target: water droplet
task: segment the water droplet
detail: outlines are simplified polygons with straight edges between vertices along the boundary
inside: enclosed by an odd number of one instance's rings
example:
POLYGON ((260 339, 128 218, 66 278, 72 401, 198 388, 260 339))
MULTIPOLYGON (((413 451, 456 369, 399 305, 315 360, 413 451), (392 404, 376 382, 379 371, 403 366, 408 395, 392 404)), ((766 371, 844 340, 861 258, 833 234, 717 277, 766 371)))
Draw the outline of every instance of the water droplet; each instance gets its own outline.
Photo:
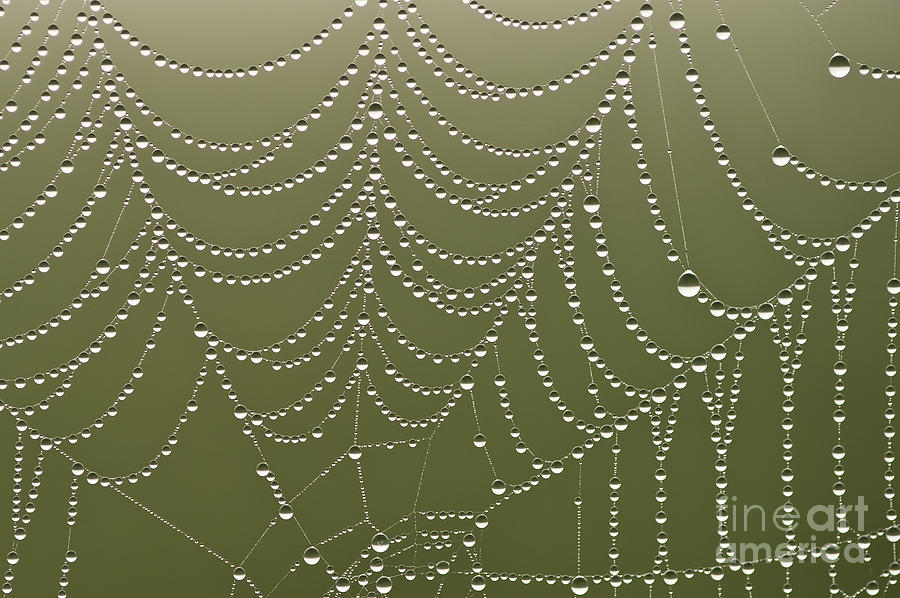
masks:
POLYGON ((583 576, 577 576, 571 580, 570 588, 573 594, 577 596, 581 596, 587 593, 589 589, 589 583, 587 579, 583 576))
POLYGON ((887 284, 887 289, 890 294, 895 295, 900 293, 900 281, 895 277, 889 280, 887 284))
POLYGON ((587 213, 593 214, 599 211, 600 207, 600 201, 598 197, 594 195, 589 195, 585 197, 583 205, 584 209, 587 213))
POLYGON ((504 481, 500 479, 495 479, 491 485, 491 491, 496 495, 501 495, 505 493, 506 489, 506 485, 504 481))
POLYGON ((839 53, 835 53, 828 62, 828 70, 833 77, 842 78, 846 76, 850 73, 851 65, 849 59, 845 56, 839 53))
POLYGON ((313 565, 317 564, 320 560, 320 554, 316 547, 310 545, 305 551, 303 555, 303 559, 305 563, 309 565, 313 565))
POLYGON ((383 553, 388 549, 390 542, 387 536, 383 533, 378 533, 371 539, 371 546, 374 551, 378 553, 383 553))
POLYGON ((779 167, 786 166, 790 161, 791 156, 789 151, 782 145, 778 145, 774 150, 772 154, 772 160, 775 165, 779 167))
POLYGON ((96 266, 96 270, 98 274, 105 276, 111 271, 111 267, 108 261, 104 259, 102 259, 97 262, 96 266))
POLYGON ((689 298, 696 296, 700 291, 700 282, 698 277, 690 270, 685 270, 678 279, 677 286, 679 293, 683 296, 689 298))
POLYGON ((377 579, 376 584, 376 590, 381 594, 387 594, 391 591, 392 587, 392 583, 391 578, 386 576, 382 576, 377 579))

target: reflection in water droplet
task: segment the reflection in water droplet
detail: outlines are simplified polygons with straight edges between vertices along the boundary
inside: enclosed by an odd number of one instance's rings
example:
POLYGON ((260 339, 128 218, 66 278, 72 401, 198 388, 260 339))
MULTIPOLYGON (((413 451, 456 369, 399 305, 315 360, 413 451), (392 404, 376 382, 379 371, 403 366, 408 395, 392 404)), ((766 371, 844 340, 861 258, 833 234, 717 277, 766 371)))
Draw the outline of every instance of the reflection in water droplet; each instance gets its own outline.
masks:
POLYGON ((679 278, 677 282, 678 291, 683 296, 689 298, 696 296, 700 291, 700 282, 697 276, 690 270, 685 270, 679 278))
POLYGON ((848 75, 851 67, 849 59, 845 56, 839 53, 835 53, 828 62, 828 69, 831 75, 837 78, 842 78, 848 75))
POLYGON ((887 284, 887 289, 890 294, 895 295, 900 293, 900 281, 896 278, 891 278, 887 284))
POLYGON ((305 551, 303 555, 303 559, 306 564, 310 565, 314 565, 318 563, 320 559, 320 554, 316 547, 310 545, 305 551))
POLYGON ((600 207, 600 201, 598 197, 594 195, 589 195, 585 197, 583 206, 585 211, 588 213, 593 214, 599 211, 600 207))
POLYGON ((669 23, 672 28, 677 30, 682 29, 685 25, 685 18, 683 14, 679 12, 673 12, 669 19, 669 23))
POLYGON ((583 576, 577 576, 572 579, 570 587, 573 593, 577 596, 581 596, 587 593, 589 589, 589 583, 587 579, 583 576))
POLYGON ((383 553, 388 549, 390 542, 387 536, 383 533, 378 533, 371 539, 371 546, 374 551, 378 553, 383 553))
POLYGON ((790 152, 783 145, 779 145, 774 149, 772 156, 772 160, 775 165, 779 167, 785 166, 789 163, 790 159, 790 152))

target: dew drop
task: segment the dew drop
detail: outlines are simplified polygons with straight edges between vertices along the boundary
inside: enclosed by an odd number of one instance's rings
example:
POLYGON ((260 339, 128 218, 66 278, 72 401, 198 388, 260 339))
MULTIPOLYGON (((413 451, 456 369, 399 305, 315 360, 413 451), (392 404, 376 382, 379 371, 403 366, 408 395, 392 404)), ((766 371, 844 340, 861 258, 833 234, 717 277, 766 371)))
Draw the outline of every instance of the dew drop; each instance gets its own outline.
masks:
POLYGON ((679 12, 675 12, 671 14, 669 19, 669 23, 672 28, 677 30, 682 29, 685 25, 685 18, 683 14, 679 12))
POLYGON ((383 533, 378 533, 371 539, 371 546, 374 551, 378 553, 383 553, 388 549, 390 541, 387 536, 383 533))
POLYGON ((833 77, 840 78, 847 76, 850 72, 851 67, 849 59, 845 56, 839 53, 835 53, 828 62, 828 70, 833 77))
POLYGON ((786 166, 790 161, 791 156, 789 151, 782 145, 778 145, 774 150, 772 154, 772 160, 775 165, 779 167, 786 166))
POLYGON ((571 580, 570 588, 574 595, 579 596, 585 595, 589 589, 589 583, 587 579, 583 576, 577 576, 571 580))
POLYGON ((303 559, 305 563, 309 565, 313 565, 317 564, 320 560, 320 554, 316 547, 310 545, 305 551, 303 555, 303 559))
POLYGON ((685 270, 678 279, 677 286, 679 293, 683 296, 689 298, 696 296, 700 291, 700 282, 697 276, 690 270, 685 270))
POLYGON ((102 276, 106 275, 111 271, 111 267, 108 261, 104 259, 100 259, 96 265, 96 272, 102 276))

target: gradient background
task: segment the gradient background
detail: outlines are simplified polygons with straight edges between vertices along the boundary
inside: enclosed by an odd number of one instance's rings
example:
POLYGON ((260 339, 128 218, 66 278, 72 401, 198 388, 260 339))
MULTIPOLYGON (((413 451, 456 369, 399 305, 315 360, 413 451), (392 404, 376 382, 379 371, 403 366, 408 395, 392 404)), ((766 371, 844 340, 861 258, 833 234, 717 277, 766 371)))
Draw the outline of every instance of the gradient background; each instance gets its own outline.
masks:
MULTIPOLYGON (((895 80, 829 76, 825 68, 831 49, 797 0, 722 0, 732 32, 784 144, 805 163, 835 178, 875 181, 898 170, 900 84, 895 80)), ((731 305, 757 304, 803 273, 772 250, 720 171, 683 73, 688 66, 667 23, 669 7, 660 2, 650 23, 659 41, 657 52, 691 262, 705 284, 731 305)), ((197 399, 201 407, 179 434, 178 446, 151 477, 123 490, 231 561, 241 561, 278 508, 266 483, 253 472, 259 458, 211 371, 197 399)), ((293 123, 323 97, 353 56, 378 7, 371 1, 315 51, 275 72, 241 80, 198 79, 157 67, 101 25, 114 61, 145 101, 174 125, 198 137, 228 140, 262 137, 293 123)), ((757 205, 779 224, 809 236, 842 234, 875 207, 883 195, 825 188, 769 160, 776 143, 730 44, 714 38, 719 19, 712 0, 689 0, 684 6, 696 67, 728 154, 757 205)), ((72 545, 79 555, 69 577, 68 596, 227 596, 232 586, 231 569, 111 490, 82 483, 72 545)), ((656 343, 684 356, 703 351, 730 333, 733 324, 676 294, 678 267, 665 261, 649 216, 619 106, 604 123, 600 185, 604 231, 629 302, 656 343)), ((108 1, 106 7, 148 46, 178 61, 223 68, 260 62, 308 41, 344 8, 326 0, 108 1)), ((883 472, 887 298, 884 283, 891 276, 892 228, 889 214, 862 240, 848 343, 844 437, 848 502, 866 496, 868 529, 884 526, 883 472)), ((487 21, 456 0, 420 0, 420 13, 457 59, 488 78, 522 86, 557 78, 594 54, 626 25, 642 3, 624 0, 595 20, 559 31, 522 32, 487 21)), ((93 437, 66 450, 102 475, 118 476, 142 467, 171 433, 203 360, 204 344, 193 337, 191 312, 172 297, 167 321, 135 392, 93 437)), ((385 14, 395 42, 434 105, 462 130, 497 146, 544 146, 578 128, 594 108, 619 66, 615 58, 558 92, 511 102, 475 102, 444 88, 415 54, 391 3, 385 14)), ((308 219, 337 184, 352 159, 348 153, 315 180, 263 199, 229 198, 167 172, 144 154, 141 166, 159 202, 181 225, 215 244, 241 246, 271 241, 308 219)), ((201 316, 219 336, 241 346, 265 345, 291 332, 320 305, 362 236, 356 224, 322 260, 283 281, 243 288, 187 278, 201 316)), ((575 575, 577 468, 567 470, 494 512, 479 544, 486 571, 575 575)), ((729 493, 771 512, 781 503, 781 386, 776 347, 762 328, 745 342, 741 400, 729 461, 729 493)), ((671 567, 711 566, 716 543, 714 446, 697 376, 686 389, 666 467, 671 567)), ((828 269, 820 268, 803 365, 795 383, 795 505, 830 504, 834 317, 830 312, 828 269)), ((509 220, 475 216, 430 196, 386 146, 381 157, 401 210, 428 238, 456 253, 494 253, 531 233, 546 218, 547 208, 509 220)), ((135 308, 115 339, 83 369, 66 397, 29 421, 46 433, 63 435, 90 425, 110 404, 136 361, 163 296, 164 285, 135 308)), ((129 183, 120 172, 84 229, 36 287, 0 304, 1 335, 15 334, 41 324, 76 294, 105 246, 129 183)), ((634 342, 611 298, 582 210, 575 217, 578 290, 599 352, 622 379, 649 389, 668 381, 673 371, 634 342)), ((481 450, 473 447, 473 413, 465 397, 433 439, 418 501, 419 510, 480 510, 492 502, 490 470, 481 450)), ((18 551, 13 596, 55 595, 67 534, 69 463, 53 452, 46 455, 36 514, 18 551)), ((656 548, 654 452, 646 416, 621 435, 620 567, 629 574, 649 571, 656 548)), ((557 388, 581 418, 590 416, 586 368, 550 246, 544 244, 537 265, 539 328, 557 388)), ((564 455, 574 442, 539 383, 520 322, 512 313, 501 331, 501 354, 519 429, 536 452, 564 455)), ((62 195, 0 249, 2 281, 17 280, 48 252, 81 208, 99 169, 103 141, 76 162, 76 173, 60 185, 62 195)), ((821 20, 840 51, 873 65, 897 66, 900 5, 886 0, 843 0, 821 20)), ((54 367, 82 349, 120 306, 134 276, 132 271, 114 276, 113 290, 45 340, 0 350, 0 378, 54 367)), ((446 354, 475 343, 493 317, 453 318, 410 296, 376 258, 376 282, 394 321, 420 346, 446 354)), ((373 524, 386 526, 413 509, 425 443, 365 453, 362 461, 373 524)), ((372 57, 358 59, 362 71, 307 135, 295 135, 295 146, 240 180, 249 185, 283 179, 311 165, 340 137, 353 113, 372 57)), ((351 443, 353 393, 320 440, 290 447, 260 440, 286 494, 292 496, 351 443)), ((299 398, 339 353, 337 342, 313 366, 277 372, 221 354, 243 403, 263 412, 299 398)), ((677 227, 652 60, 644 43, 632 70, 640 131, 664 215, 674 235, 677 227)), ((345 461, 293 505, 309 536, 321 539, 362 518, 358 481, 345 461)), ((425 141, 456 171, 475 179, 498 181, 518 177, 546 159, 515 160, 490 156, 449 138, 405 88, 399 91, 425 141)), ((0 223, 16 217, 51 178, 78 122, 69 117, 50 126, 48 146, 0 178, 0 223)), ((610 453, 602 444, 584 459, 583 573, 607 572, 610 453)), ((476 370, 478 416, 498 471, 509 481, 531 476, 530 457, 516 454, 492 382, 490 359, 476 370)), ((244 565, 266 596, 307 546, 292 522, 277 522, 244 565)), ((174 248, 214 269, 238 273, 272 269, 299 257, 335 227, 350 200, 323 216, 323 225, 282 253, 241 261, 213 258, 171 235, 174 248)), ((175 158, 195 169, 223 170, 244 162, 247 156, 189 149, 134 113, 132 118, 175 158)), ((371 372, 392 409, 413 418, 430 415, 445 398, 425 399, 390 382, 369 342, 371 372)), ((550 19, 588 9, 584 0, 490 0, 492 10, 522 18, 550 19)), ((465 372, 465 364, 435 366, 388 341, 390 356, 402 372, 433 385, 453 383, 465 372)), ((271 596, 318 596, 331 586, 322 564, 288 575, 271 596)), ((873 544, 871 563, 839 566, 839 582, 850 594, 892 561, 883 539, 873 544)), ((300 413, 271 424, 290 435, 317 425, 342 389, 337 383, 300 413)), ((458 287, 474 285, 506 268, 458 268, 418 252, 428 271, 458 287)), ((374 441, 422 435, 388 423, 365 401, 360 414, 360 439, 374 441)), ((342 570, 376 532, 363 527, 322 548, 323 556, 342 570)), ((790 570, 795 596, 826 595, 827 567, 802 564, 790 570)), ((563 585, 497 583, 488 585, 489 596, 569 596, 563 585)), ((108 254, 119 257, 147 215, 143 203, 131 202, 108 254)), ((0 479, 11 484, 16 420, 0 417, 0 479)), ((781 566, 767 565, 753 575, 753 596, 777 595, 785 579, 781 566)), ((15 0, 0 23, 0 40, 12 39, 31 6, 15 0)), ((516 206, 554 185, 563 167, 499 203, 516 206)), ((715 585, 704 575, 672 587, 675 596, 715 596, 715 585)), ((391 596, 436 595, 439 583, 396 581, 391 596)), ((453 571, 440 591, 445 597, 468 596, 470 576, 453 571)), ((636 405, 600 381, 602 402, 618 414, 636 405)), ((20 95, 22 107, 36 99, 50 73, 45 65, 20 95)), ((782 542, 770 526, 733 535, 734 540, 782 542)), ((0 394, 7 404, 28 404, 49 387, 0 394)), ((744 575, 727 574, 724 596, 745 596, 744 575)), ((26 489, 39 447, 27 438, 23 464, 26 489)), ((645 596, 649 587, 638 581, 618 589, 618 596, 645 596)), ((59 48, 79 6, 63 7, 59 48)), ((18 83, 16 67, 0 77, 6 96, 18 83)), ((472 523, 436 520, 419 524, 440 530, 472 523)), ((330 313, 308 336, 318 338, 335 317, 330 313)), ((16 65, 22 65, 40 40, 29 40, 16 65)), ((612 587, 599 584, 588 595, 612 596, 612 587)), ((303 340, 284 352, 301 355, 311 344, 303 340)), ((337 376, 345 381, 353 361, 345 358, 337 376)), ((17 118, 0 121, 5 136, 13 132, 17 118)), ((812 12, 822 10, 826 0, 808 0, 812 12)), ((426 562, 449 558, 445 555, 419 553, 426 562)), ((251 596, 246 584, 238 584, 234 595, 251 596)), ((409 252, 394 249, 408 268, 409 252)))

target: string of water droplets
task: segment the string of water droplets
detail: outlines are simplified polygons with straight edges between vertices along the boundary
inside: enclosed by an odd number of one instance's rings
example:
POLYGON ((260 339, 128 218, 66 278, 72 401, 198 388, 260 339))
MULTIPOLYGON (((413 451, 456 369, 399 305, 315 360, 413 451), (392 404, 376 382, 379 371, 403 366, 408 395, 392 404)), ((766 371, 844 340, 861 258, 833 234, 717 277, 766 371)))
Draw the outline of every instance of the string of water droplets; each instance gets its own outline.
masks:
MULTIPOLYGON (((279 184, 235 187, 220 181, 240 173, 246 174, 264 161, 277 160, 275 149, 287 148, 293 143, 293 131, 305 132, 308 119, 317 119, 337 99, 337 88, 295 126, 250 142, 207 142, 171 126, 165 118, 153 112, 130 87, 125 95, 154 127, 170 127, 172 139, 221 152, 253 151, 257 144, 272 150, 231 172, 197 173, 170 156, 141 133, 131 119, 129 109, 120 103, 118 88, 128 86, 97 30, 100 25, 110 26, 134 48, 141 43, 108 13, 99 17, 78 14, 77 21, 93 29, 96 36, 89 58, 101 57, 100 78, 109 77, 103 88, 107 93, 105 112, 119 119, 107 157, 108 174, 123 167, 132 168, 129 198, 137 192, 150 212, 137 238, 148 237, 154 249, 148 250, 132 294, 117 315, 117 321, 126 319, 128 307, 147 303, 140 299, 155 289, 153 281, 168 279, 163 304, 145 348, 119 398, 92 424, 97 430, 117 414, 117 404, 133 392, 132 382, 144 376, 141 367, 144 357, 156 346, 154 338, 167 318, 166 307, 170 297, 179 297, 196 322, 194 334, 205 345, 204 360, 212 363, 221 389, 234 404, 234 417, 243 423, 242 431, 262 459, 255 474, 268 481, 273 494, 273 518, 242 560, 225 558, 191 533, 123 491, 125 486, 150 476, 160 465, 159 458, 170 454, 178 433, 198 404, 194 399, 209 370, 202 366, 184 412, 179 417, 173 432, 155 457, 143 468, 127 475, 103 475, 78 462, 61 447, 66 442, 75 444, 93 433, 89 427, 68 435, 46 437, 27 421, 36 411, 50 408, 50 402, 18 407, 4 398, 3 410, 15 418, 19 435, 17 462, 27 437, 38 443, 40 451, 33 476, 42 476, 41 462, 55 451, 72 464, 70 529, 75 519, 76 496, 80 477, 92 485, 109 488, 226 565, 232 578, 231 593, 234 594, 237 582, 246 584, 257 597, 267 594, 249 574, 246 560, 272 526, 283 520, 295 525, 309 546, 269 593, 303 565, 322 568, 332 584, 326 595, 349 592, 355 582, 362 592, 388 594, 397 583, 439 579, 436 590, 439 595, 450 572, 470 577, 470 589, 481 593, 490 583, 559 583, 581 596, 593 585, 608 583, 613 588, 643 580, 651 588, 660 579, 666 587, 702 574, 715 581, 720 595, 726 569, 745 575, 745 587, 750 591, 756 563, 722 560, 711 566, 674 570, 669 561, 665 523, 670 515, 664 509, 667 499, 665 465, 689 374, 705 374, 711 361, 717 364, 715 391, 708 385, 700 398, 712 414, 713 440, 719 458, 715 462, 718 490, 715 503, 721 507, 726 501, 728 447, 735 426, 736 406, 740 392, 742 341, 757 330, 761 321, 770 320, 773 339, 784 347, 781 354, 785 401, 781 407, 788 415, 792 411, 793 372, 800 367, 804 344, 803 322, 796 337, 790 335, 794 313, 790 307, 802 296, 800 318, 805 322, 812 305, 807 299, 819 267, 836 268, 836 255, 829 248, 851 255, 850 268, 856 268, 856 250, 862 238, 883 216, 893 210, 896 232, 898 191, 882 199, 875 209, 845 236, 809 239, 772 222, 757 208, 753 215, 777 251, 807 271, 767 300, 750 306, 729 305, 700 283, 701 277, 690 270, 684 219, 679 203, 674 156, 668 146, 669 169, 675 187, 675 203, 681 232, 681 251, 673 243, 654 191, 642 140, 637 135, 635 99, 629 76, 638 55, 633 50, 646 42, 651 50, 662 105, 663 94, 656 60, 656 44, 652 33, 647 41, 639 33, 653 16, 653 8, 645 3, 629 24, 631 36, 622 33, 582 67, 561 78, 566 85, 611 58, 611 50, 623 45, 621 69, 597 111, 583 126, 544 148, 503 149, 458 131, 424 95, 424 88, 411 76, 405 84, 450 136, 499 156, 532 157, 544 153, 551 168, 561 167, 559 155, 571 149, 577 160, 547 195, 518 207, 486 207, 520 184, 490 186, 445 168, 417 133, 413 121, 400 102, 401 85, 396 85, 387 71, 388 61, 383 53, 385 41, 391 40, 383 13, 389 2, 381 1, 366 43, 377 42, 378 51, 372 56, 373 66, 355 118, 345 136, 330 149, 326 160, 337 159, 337 150, 350 151, 358 148, 350 133, 372 125, 366 138, 369 148, 360 150, 350 172, 344 174, 347 183, 337 187, 322 209, 329 211, 345 191, 352 192, 354 171, 365 171, 364 181, 357 188, 357 198, 332 234, 295 262, 269 272, 242 275, 214 271, 208 279, 236 286, 270 285, 320 259, 323 249, 333 249, 336 239, 358 222, 366 229, 353 257, 335 287, 317 312, 293 333, 274 343, 250 349, 222 341, 222 333, 215 333, 201 317, 182 270, 191 268, 196 278, 204 278, 207 269, 199 262, 180 254, 167 238, 167 230, 196 247, 230 259, 289 250, 283 239, 241 249, 210 246, 183 227, 160 206, 139 167, 142 164, 137 151, 151 149, 151 159, 190 181, 209 185, 227 195, 259 196, 290 189, 294 184, 325 172, 326 161, 279 184), (646 389, 639 382, 620 379, 595 349, 595 343, 588 330, 592 327, 580 310, 581 300, 576 293, 574 221, 577 185, 584 185, 583 210, 590 215, 590 227, 596 231, 596 256, 604 260, 599 270, 611 278, 616 272, 599 215, 603 204, 587 185, 595 175, 584 166, 595 149, 599 171, 600 134, 605 117, 620 97, 628 127, 635 133, 631 148, 638 153, 639 182, 647 186, 653 228, 666 248, 666 262, 677 263, 682 270, 676 285, 680 295, 709 305, 709 314, 739 322, 727 339, 692 357, 676 356, 655 342, 632 311, 617 279, 610 280, 613 301, 625 317, 625 326, 649 353, 668 363, 676 372, 668 384, 646 389), (582 569, 581 534, 581 499, 576 495, 578 556, 571 573, 490 572, 480 561, 491 513, 517 497, 561 475, 568 467, 577 467, 579 496, 583 477, 582 459, 586 453, 602 445, 612 452, 613 470, 609 483, 610 566, 606 572, 591 573, 582 569), (365 477, 361 459, 367 451, 398 447, 423 450, 423 475, 434 434, 468 393, 475 420, 474 446, 481 448, 496 479, 488 485, 496 500, 485 503, 483 513, 419 510, 418 497, 422 481, 416 491, 415 508, 392 525, 380 529, 374 525, 366 497, 365 477), (489 256, 463 256, 428 240, 404 215, 380 166, 379 144, 393 140, 403 166, 415 169, 415 177, 423 181, 427 189, 434 189, 436 198, 458 203, 465 210, 490 217, 516 218, 549 205, 547 221, 519 243, 489 256), (651 571, 623 573, 618 564, 618 516, 623 506, 619 504, 621 449, 618 436, 629 431, 630 424, 646 414, 651 423, 652 442, 657 448, 657 499, 660 509, 653 518, 660 527, 651 571), (303 445, 324 436, 326 423, 346 408, 347 396, 342 395, 323 419, 304 432, 277 433, 265 423, 298 411, 331 383, 356 396, 352 444, 290 501, 266 459, 264 442, 303 445), (502 375, 499 332, 511 314, 519 318, 533 344, 538 376, 548 390, 548 399, 560 412, 562 421, 572 426, 572 444, 568 454, 539 456, 525 441, 517 425, 505 376, 502 375), (578 404, 577 397, 567 401, 556 387, 546 353, 541 347, 534 262, 539 259, 539 251, 550 251, 557 257, 564 287, 573 293, 567 301, 573 323, 581 334, 580 348, 585 352, 590 372, 588 395, 596 398, 589 410, 578 404), (372 255, 373 248, 415 299, 424 300, 439 310, 456 317, 492 314, 491 327, 474 344, 446 357, 421 347, 411 332, 404 332, 394 323, 377 289, 372 255), (223 356, 233 354, 238 361, 269 365, 274 371, 303 367, 324 356, 323 346, 334 343, 341 348, 328 371, 299 398, 276 410, 257 410, 243 403, 229 378, 223 356), (298 513, 291 504, 318 480, 348 458, 355 470, 362 504, 361 520, 314 543, 300 523, 309 514, 298 513), (503 479, 488 449, 488 439, 478 422, 474 372, 484 360, 497 363, 494 380, 504 414, 511 424, 510 437, 517 439, 514 452, 531 458, 535 476, 511 483, 503 479), (491 195, 481 198, 459 198, 435 187, 423 168, 407 152, 390 126, 380 126, 388 111, 379 100, 386 81, 395 112, 408 129, 407 137, 423 145, 422 152, 440 170, 455 174, 454 184, 491 191, 491 195), (439 397, 444 401, 428 418, 409 418, 387 406, 370 374, 371 358, 366 356, 362 345, 372 343, 382 361, 379 365, 394 383, 428 399, 439 397), (428 271, 414 245, 425 246, 428 254, 451 260, 460 267, 501 263, 503 255, 515 264, 488 282, 461 290, 442 282, 428 271), (468 364, 464 373, 439 387, 404 375, 388 358, 388 341, 410 350, 420 359, 430 357, 433 364, 468 364), (434 430, 430 436, 368 443, 358 440, 360 401, 370 397, 388 421, 399 426, 434 430), (326 314, 340 304, 333 297, 341 287, 349 289, 337 320, 316 339, 311 350, 295 359, 272 359, 263 355, 266 352, 280 353, 283 343, 293 344, 307 335, 305 329, 312 321, 323 321, 326 314), (372 527, 372 541, 341 571, 321 555, 327 543, 362 526, 372 527), (419 283, 401 266, 380 228, 378 214, 385 209, 402 234, 399 245, 410 253, 414 272, 425 272, 425 281, 419 283), (594 368, 607 380, 610 390, 639 400, 635 407, 618 414, 604 404, 594 382, 594 368), (378 319, 385 319, 388 335, 377 334, 366 310, 370 301, 376 302, 378 319), (333 370, 344 355, 356 361, 347 380, 339 380, 333 370), (726 392, 722 364, 734 347, 733 386, 726 392), (824 250, 813 256, 799 256, 784 245, 787 240, 824 250), (459 527, 433 532, 419 527, 422 522, 455 520, 459 527), (436 553, 457 547, 457 537, 464 553, 450 552, 423 563, 418 560, 419 548, 436 553), (385 560, 412 552, 412 563, 387 564, 385 560), (471 305, 455 302, 486 295, 482 303, 471 305), (336 333, 347 325, 350 330, 342 345, 336 333), (412 523, 411 531, 392 532, 392 528, 412 523), (724 398, 728 392, 730 405, 723 418, 724 398), (791 359, 788 347, 793 347, 795 357, 791 359), (597 421, 591 424, 578 414, 597 421)), ((487 90, 480 92, 450 78, 444 84, 455 88, 462 96, 495 101, 542 95, 545 87, 552 92, 561 87, 554 81, 516 90, 483 78, 457 62, 430 30, 414 4, 397 2, 399 20, 418 19, 418 33, 426 36, 446 64, 454 64, 454 70, 487 90)), ((896 543, 900 533, 894 525, 897 515, 890 508, 886 518, 887 526, 847 541, 839 536, 820 553, 827 556, 848 541, 867 544, 883 536, 891 543, 893 564, 861 589, 848 594, 837 585, 835 568, 830 592, 855 595, 863 590, 873 596, 897 580, 896 543)), ((252 77, 288 64, 286 56, 263 62, 259 65, 221 69, 194 66, 167 59, 160 53, 141 45, 140 53, 153 57, 156 65, 202 78, 252 77)), ((3 392, 28 386, 73 371, 101 351, 103 338, 113 338, 117 331, 116 319, 77 357, 53 370, 15 376, 12 384, 2 383, 3 392)), ((686 73, 726 174, 738 189, 738 196, 747 212, 755 209, 716 133, 698 83, 699 75, 693 65, 686 73)), ((592 9, 582 15, 542 23, 523 21, 494 14, 482 5, 467 3, 487 18, 500 24, 525 29, 561 28, 599 15, 599 9, 592 9)), ((789 594, 791 564, 805 558, 790 529, 784 534, 790 548, 780 559, 786 575, 785 594, 789 594)), ((19 559, 15 543, 26 540, 25 527, 14 529, 14 549, 6 560, 11 565, 3 588, 12 591, 13 569, 19 559)), ((691 60, 683 14, 672 14, 667 23, 677 32, 682 51, 691 60)), ((887 183, 834 181, 836 187, 858 188, 885 196, 887 183)), ((65 596, 69 564, 76 561, 76 553, 67 539, 59 596, 65 596)), ((777 167, 793 163, 798 169, 805 168, 780 144, 771 157, 777 167)), ((295 61, 329 36, 327 29, 288 55, 295 61)), ((319 225, 316 215, 286 235, 297 242, 309 229, 319 225)), ((95 280, 113 271, 105 252, 90 277, 95 280)), ((110 174, 102 175, 87 206, 105 196, 110 174)), ((900 291, 895 277, 888 284, 893 325, 889 327, 890 336, 896 325, 894 296, 900 291)), ((782 425, 786 433, 783 445, 786 465, 790 463, 792 441, 788 419, 782 425)), ((836 449, 840 445, 840 422, 837 410, 838 444, 832 454, 837 461, 833 474, 839 478, 843 452, 836 449)), ((847 325, 838 320, 838 339, 834 345, 840 359, 847 325)), ((427 66, 437 61, 428 55, 421 40, 412 43, 427 66)), ((345 88, 360 67, 351 64, 338 84, 345 88)), ((406 72, 398 48, 392 48, 388 53, 398 58, 394 66, 398 73, 406 72)), ((11 285, 11 296, 33 282, 28 276, 11 285)), ((817 178, 825 185, 832 179, 809 169, 801 171, 810 179, 817 178)), ((46 197, 54 197, 53 182, 35 204, 44 206, 46 197)), ((890 408, 893 389, 886 390, 889 408, 884 414, 889 423, 894 414, 890 408)), ((726 523, 720 521, 721 545, 728 546, 726 523)), ((75 169, 67 158, 59 170, 67 175, 75 169)), ((14 526, 19 521, 18 490, 14 499, 14 526)), ((835 76, 843 76, 843 63, 828 67, 835 76)), ((72 226, 78 231, 91 213, 83 214, 72 226)), ((71 374, 56 395, 61 396, 71 387, 71 374)), ((38 341, 44 332, 26 333, 24 339, 38 341)), ((791 486, 784 486, 785 505, 790 507, 791 486)), ((124 199, 113 233, 131 199, 124 199)), ((5 343, 9 348, 22 343, 20 334, 5 343)), ((852 282, 844 287, 846 301, 852 300, 852 282)), ((372 54, 369 48, 361 46, 357 59, 372 54)), ((40 262, 29 276, 49 270, 40 262)), ((91 0, 90 11, 104 10, 97 0, 91 0)), ((719 39, 727 39, 730 30, 718 28, 719 39)), ((101 120, 84 124, 83 128, 100 128, 101 120)), ((11 158, 6 169, 17 168, 21 162, 11 158)), ((21 466, 17 464, 15 483, 21 482, 21 466)), ((100 80, 92 101, 101 99, 100 80)), ((37 485, 28 494, 31 501, 37 498, 37 485)), ((884 429, 890 452, 892 432, 884 429)), ((333 21, 332 30, 339 30, 343 22, 333 21)), ((893 490, 886 488, 885 497, 892 501, 893 490)), ((118 268, 127 270, 127 254, 118 268)), ((344 10, 345 19, 355 14, 352 9, 344 10)), ((57 108, 58 121, 68 116, 57 108)), ((12 221, 17 231, 24 219, 12 221)), ((406 30, 409 37, 416 37, 416 29, 406 30)), ((611 2, 600 3, 599 8, 611 8, 611 2)), ((442 69, 435 68, 434 75, 444 77, 442 69)), ((835 375, 841 375, 843 369, 835 366, 835 375)), ((365 0, 357 0, 356 6, 365 6, 365 0)), ((106 292, 102 282, 97 293, 106 292)), ((139 251, 136 242, 129 251, 139 251)), ((839 408, 843 399, 834 398, 839 408)), ((893 350, 888 346, 891 365, 893 350)))

